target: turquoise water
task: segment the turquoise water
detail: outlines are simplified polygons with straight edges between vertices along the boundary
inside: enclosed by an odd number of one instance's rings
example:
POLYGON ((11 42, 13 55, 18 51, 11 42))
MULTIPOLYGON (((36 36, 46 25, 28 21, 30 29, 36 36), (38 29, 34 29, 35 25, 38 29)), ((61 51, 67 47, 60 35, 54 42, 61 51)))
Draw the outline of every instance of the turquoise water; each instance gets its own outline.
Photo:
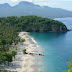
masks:
MULTIPOLYGON (((42 69, 43 72, 64 72, 64 70, 68 69, 67 64, 68 60, 69 62, 69 57, 71 57, 72 59, 72 31, 70 31, 69 32, 63 33, 30 33, 30 34, 37 42, 43 50, 43 52, 45 56, 42 57, 43 60, 42 63, 44 67, 42 69)), ((55 19, 60 21, 64 23, 65 23, 69 30, 70 29, 71 30, 72 28, 72 18, 57 18, 59 19, 55 19)))

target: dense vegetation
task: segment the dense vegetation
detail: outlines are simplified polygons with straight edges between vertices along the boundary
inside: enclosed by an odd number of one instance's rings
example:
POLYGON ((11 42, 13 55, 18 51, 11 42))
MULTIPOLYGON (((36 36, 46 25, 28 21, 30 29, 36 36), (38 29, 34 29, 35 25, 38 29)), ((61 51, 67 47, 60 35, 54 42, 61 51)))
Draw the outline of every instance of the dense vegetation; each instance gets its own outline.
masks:
POLYGON ((0 72, 16 72, 14 71, 10 71, 4 70, 0 70, 0 72))
POLYGON ((72 72, 72 59, 70 57, 70 62, 68 64, 69 69, 64 71, 67 72, 72 72))
POLYGON ((12 43, 16 44, 20 41, 22 42, 26 41, 22 39, 20 40, 18 36, 18 32, 22 31, 33 32, 63 32, 67 31, 67 30, 66 26, 62 23, 54 20, 46 19, 48 18, 43 18, 35 16, 23 16, 19 17, 11 16, 13 17, 9 17, 3 18, 5 17, 0 18, 0 63, 7 61, 11 62, 12 61, 12 57, 17 53, 15 52, 11 52, 10 54, 9 49, 10 45, 12 45, 12 43))
POLYGON ((25 42, 25 39, 20 39, 21 44, 23 42, 25 42))
POLYGON ((18 36, 18 32, 15 30, 14 26, 8 25, 8 24, 3 21, 5 20, 2 20, 2 22, 0 18, 0 65, 1 63, 5 63, 5 61, 11 62, 12 60, 12 56, 13 58, 16 54, 16 52, 14 51, 10 52, 9 49, 10 45, 12 45, 12 43, 16 43, 20 40, 18 36))
POLYGON ((45 18, 43 18, 35 16, 25 16, 17 17, 14 16, 5 18, 4 17, 2 18, 0 18, 0 26, 3 27, 8 27, 9 29, 8 25, 9 26, 13 29, 15 28, 16 31, 21 31, 34 32, 60 32, 67 31, 67 30, 66 26, 62 23, 58 21, 53 20, 45 18))

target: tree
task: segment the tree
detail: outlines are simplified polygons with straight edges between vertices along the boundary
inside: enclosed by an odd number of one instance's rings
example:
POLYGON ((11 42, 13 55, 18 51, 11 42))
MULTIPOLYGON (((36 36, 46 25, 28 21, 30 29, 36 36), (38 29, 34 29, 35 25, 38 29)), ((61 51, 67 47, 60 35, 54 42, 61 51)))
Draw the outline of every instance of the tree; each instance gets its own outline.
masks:
POLYGON ((69 57, 70 61, 69 63, 68 61, 68 65, 69 69, 64 71, 67 72, 72 72, 72 59, 70 58, 69 57))
POLYGON ((8 61, 8 66, 10 61, 11 63, 12 59, 12 54, 11 53, 3 52, 4 53, 0 53, 1 54, 0 57, 0 62, 6 63, 4 62, 7 61, 8 61))
POLYGON ((12 55, 14 58, 17 53, 16 51, 12 51, 12 55))

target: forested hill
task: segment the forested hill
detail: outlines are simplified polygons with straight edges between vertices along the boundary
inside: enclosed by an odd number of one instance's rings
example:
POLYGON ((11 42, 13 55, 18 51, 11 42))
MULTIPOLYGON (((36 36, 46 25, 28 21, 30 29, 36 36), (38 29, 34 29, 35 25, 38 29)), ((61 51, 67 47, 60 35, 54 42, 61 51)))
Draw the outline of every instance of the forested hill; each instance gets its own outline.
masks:
POLYGON ((58 18, 62 17, 60 18, 65 17, 72 17, 72 11, 64 10, 66 9, 54 8, 46 6, 42 6, 36 5, 30 2, 23 1, 18 4, 14 6, 10 6, 10 5, 6 3, 4 4, 0 4, 0 17, 14 16, 21 16, 30 15, 34 15, 42 17, 51 18, 58 18))
POLYGON ((14 27, 16 31, 19 31, 17 32, 21 31, 34 32, 63 32, 67 31, 67 27, 62 23, 58 21, 53 20, 45 18, 43 18, 35 16, 23 16, 19 17, 11 16, 13 17, 9 17, 3 18, 5 17, 0 18, 0 28, 5 27, 10 27, 8 28, 13 27, 14 27))

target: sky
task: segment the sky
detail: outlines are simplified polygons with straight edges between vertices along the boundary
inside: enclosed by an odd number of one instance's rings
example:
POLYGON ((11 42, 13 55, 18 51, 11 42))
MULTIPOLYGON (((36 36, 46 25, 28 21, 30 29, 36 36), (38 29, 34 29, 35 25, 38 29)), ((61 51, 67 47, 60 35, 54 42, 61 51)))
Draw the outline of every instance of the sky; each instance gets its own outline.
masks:
POLYGON ((0 4, 7 3, 8 3, 12 6, 16 5, 17 4, 21 1, 26 1, 31 2, 38 5, 45 6, 53 7, 57 8, 61 8, 72 11, 72 0, 0 0, 0 4))

